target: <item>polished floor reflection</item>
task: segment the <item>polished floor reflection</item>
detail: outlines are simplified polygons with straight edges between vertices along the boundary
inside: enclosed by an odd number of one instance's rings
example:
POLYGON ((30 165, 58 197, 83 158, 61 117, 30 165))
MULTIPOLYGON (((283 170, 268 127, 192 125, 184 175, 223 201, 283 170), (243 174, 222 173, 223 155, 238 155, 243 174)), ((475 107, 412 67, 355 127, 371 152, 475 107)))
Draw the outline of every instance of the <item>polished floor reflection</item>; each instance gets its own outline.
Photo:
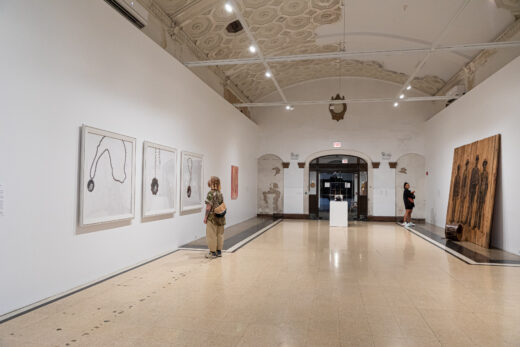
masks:
POLYGON ((470 266, 393 223, 352 223, 348 230, 329 227, 325 221, 284 221, 236 252, 214 260, 204 260, 202 252, 180 251, 76 294, 0 325, 0 346, 66 346, 358 346, 520 346, 520 267, 470 266))

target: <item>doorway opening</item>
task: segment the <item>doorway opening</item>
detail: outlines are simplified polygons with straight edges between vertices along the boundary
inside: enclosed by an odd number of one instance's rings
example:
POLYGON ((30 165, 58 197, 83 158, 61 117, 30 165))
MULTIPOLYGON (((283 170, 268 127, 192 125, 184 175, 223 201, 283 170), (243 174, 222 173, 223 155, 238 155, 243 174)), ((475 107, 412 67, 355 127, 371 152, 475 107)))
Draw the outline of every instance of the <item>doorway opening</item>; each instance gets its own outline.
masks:
POLYGON ((359 157, 348 155, 329 155, 316 158, 309 163, 309 215, 311 219, 329 220, 330 202, 335 200, 348 201, 349 211, 349 220, 366 220, 368 212, 368 166, 366 161, 359 157))

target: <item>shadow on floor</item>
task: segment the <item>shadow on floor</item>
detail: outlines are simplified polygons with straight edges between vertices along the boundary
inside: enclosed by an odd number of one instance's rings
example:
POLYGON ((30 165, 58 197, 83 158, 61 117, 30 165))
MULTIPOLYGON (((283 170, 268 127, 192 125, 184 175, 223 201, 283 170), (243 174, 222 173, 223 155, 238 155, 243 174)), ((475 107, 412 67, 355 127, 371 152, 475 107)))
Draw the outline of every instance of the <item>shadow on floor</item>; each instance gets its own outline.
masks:
POLYGON ((464 241, 460 242, 446 239, 444 236, 444 229, 434 225, 426 223, 427 224, 417 225, 407 229, 437 246, 456 256, 460 259, 470 264, 479 265, 497 265, 520 266, 520 256, 499 249, 489 248, 491 249, 484 248, 470 242, 464 241))
MULTIPOLYGON (((277 219, 270 217, 255 217, 238 224, 237 224, 225 229, 224 236, 224 244, 223 251, 233 252, 243 245, 245 241, 249 242, 266 231, 271 227, 277 224, 282 219, 277 219)), ((181 246, 181 249, 193 249, 198 250, 203 249, 207 249, 207 245, 206 238, 204 237, 181 246)))

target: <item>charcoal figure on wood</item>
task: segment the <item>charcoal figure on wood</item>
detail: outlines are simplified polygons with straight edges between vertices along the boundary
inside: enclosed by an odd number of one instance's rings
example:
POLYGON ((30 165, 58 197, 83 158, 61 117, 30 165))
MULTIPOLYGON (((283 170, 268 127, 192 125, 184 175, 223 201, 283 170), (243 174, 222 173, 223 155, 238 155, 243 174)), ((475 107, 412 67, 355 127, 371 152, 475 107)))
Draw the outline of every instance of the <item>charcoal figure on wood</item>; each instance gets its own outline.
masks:
POLYGON ((480 229, 483 215, 483 210, 486 199, 488 189, 489 185, 489 175, 487 169, 487 164, 488 164, 487 160, 484 160, 482 165, 483 165, 482 171, 480 175, 480 179, 478 192, 476 216, 473 225, 474 228, 480 229))
POLYGON ((463 222, 462 221, 464 214, 464 209, 465 207, 468 194, 467 186, 468 180, 468 173, 470 160, 466 160, 465 165, 465 167, 462 178, 462 183, 459 189, 461 194, 459 210, 458 216, 459 222, 463 222))
POLYGON ((477 155, 475 159, 475 167, 472 168, 471 174, 469 190, 470 201, 469 202, 469 210, 467 216, 466 214, 466 219, 465 224, 472 225, 472 222, 474 222, 473 214, 475 202, 475 198, 477 197, 478 186, 480 181, 480 172, 478 167, 479 159, 479 155, 477 155))
POLYGON ((461 164, 457 165, 457 173, 454 182, 454 184, 452 202, 451 219, 450 219, 452 223, 457 219, 457 203, 459 199, 461 189, 460 185, 461 181, 460 172, 460 165, 461 164))
POLYGON ((455 148, 453 161, 449 200, 446 216, 446 228, 448 236, 448 227, 461 225, 463 229, 460 239, 474 243, 489 249, 492 227, 495 198, 497 173, 500 144, 500 135, 495 135, 472 143, 455 148))

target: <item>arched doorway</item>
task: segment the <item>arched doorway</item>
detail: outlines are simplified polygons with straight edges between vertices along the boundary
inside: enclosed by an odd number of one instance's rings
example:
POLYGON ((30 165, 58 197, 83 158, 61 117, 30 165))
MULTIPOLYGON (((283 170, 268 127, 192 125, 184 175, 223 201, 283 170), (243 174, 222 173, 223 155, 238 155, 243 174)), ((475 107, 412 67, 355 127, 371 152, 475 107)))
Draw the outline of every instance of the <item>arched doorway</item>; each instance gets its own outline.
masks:
POLYGON ((368 216, 368 163, 363 159, 353 155, 333 154, 318 157, 309 162, 309 182, 308 201, 309 217, 313 219, 329 219, 329 209, 330 201, 337 199, 349 202, 349 220, 366 220, 368 216))

